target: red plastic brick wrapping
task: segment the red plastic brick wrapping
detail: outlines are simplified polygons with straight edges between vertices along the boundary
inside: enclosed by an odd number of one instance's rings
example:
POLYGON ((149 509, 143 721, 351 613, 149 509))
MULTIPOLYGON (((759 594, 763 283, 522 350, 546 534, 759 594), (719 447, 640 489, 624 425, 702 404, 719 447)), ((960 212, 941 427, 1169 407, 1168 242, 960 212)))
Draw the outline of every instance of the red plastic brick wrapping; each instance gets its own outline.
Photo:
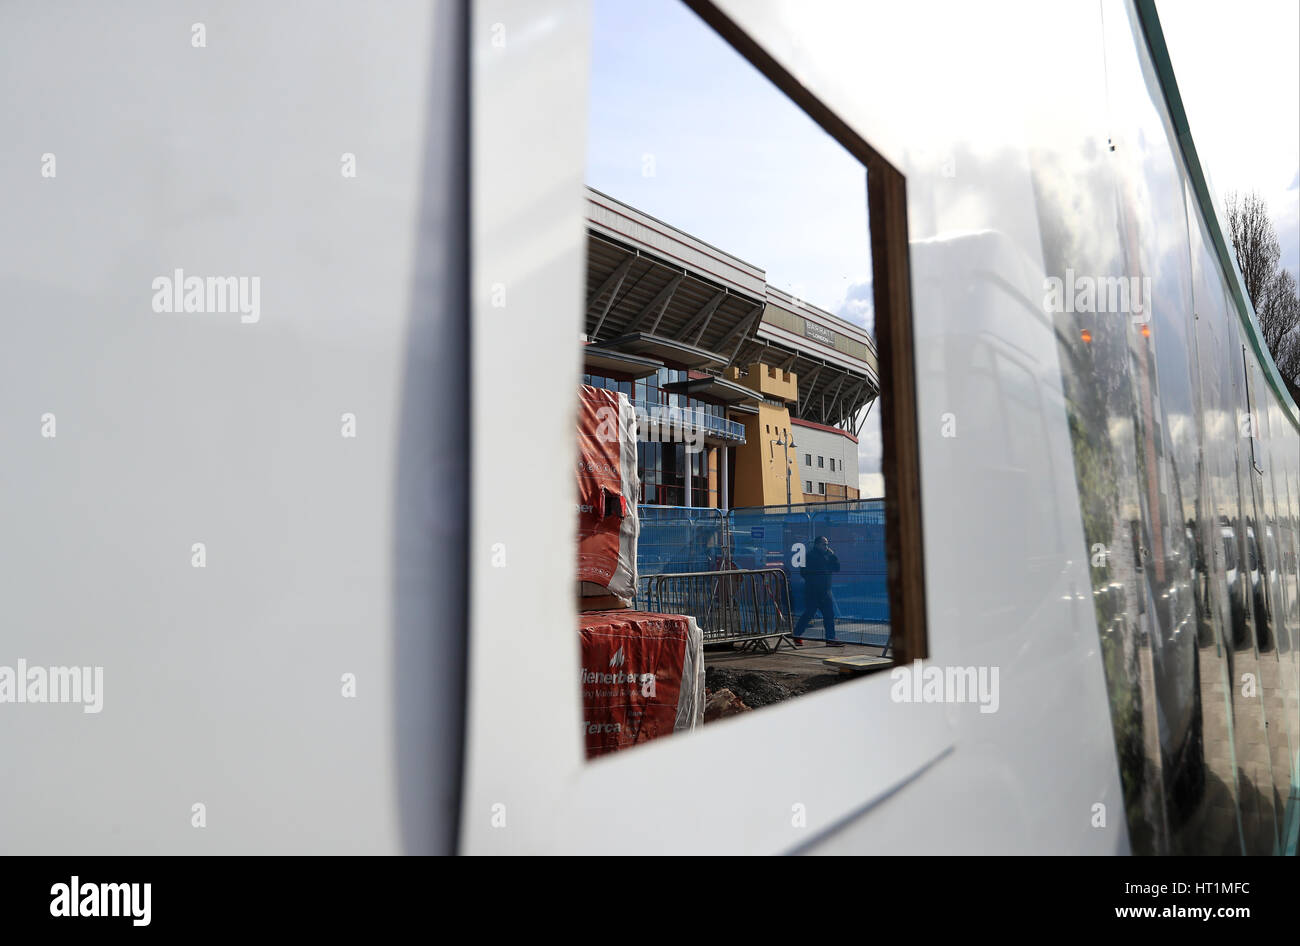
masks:
POLYGON ((703 700, 703 665, 702 636, 692 617, 635 611, 587 612, 579 615, 582 662, 583 730, 587 757, 594 758, 679 731, 691 730, 702 724, 703 700))
POLYGON ((639 493, 635 412, 624 394, 585 385, 580 388, 578 420, 578 578, 580 595, 613 594, 626 599, 635 598, 637 577, 636 560, 639 529, 636 504, 639 493))

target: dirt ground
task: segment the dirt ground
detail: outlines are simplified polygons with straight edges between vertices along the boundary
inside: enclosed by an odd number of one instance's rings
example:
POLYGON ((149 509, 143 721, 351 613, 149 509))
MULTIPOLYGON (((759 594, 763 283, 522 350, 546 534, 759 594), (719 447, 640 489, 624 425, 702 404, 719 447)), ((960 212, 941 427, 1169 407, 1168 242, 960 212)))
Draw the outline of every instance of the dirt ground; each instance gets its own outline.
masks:
POLYGON ((725 705, 714 703, 712 712, 706 712, 706 721, 764 707, 832 685, 854 679, 855 675, 827 667, 822 661, 826 657, 848 656, 857 653, 878 654, 882 648, 865 645, 853 645, 832 649, 817 642, 810 641, 800 650, 783 649, 771 654, 711 648, 705 654, 706 672, 705 685, 710 697, 728 690, 735 698, 725 700, 725 705))
POLYGON ((807 675, 778 671, 754 670, 739 670, 706 665, 706 689, 712 692, 727 688, 750 709, 756 709, 843 681, 846 677, 835 671, 813 675, 807 675))

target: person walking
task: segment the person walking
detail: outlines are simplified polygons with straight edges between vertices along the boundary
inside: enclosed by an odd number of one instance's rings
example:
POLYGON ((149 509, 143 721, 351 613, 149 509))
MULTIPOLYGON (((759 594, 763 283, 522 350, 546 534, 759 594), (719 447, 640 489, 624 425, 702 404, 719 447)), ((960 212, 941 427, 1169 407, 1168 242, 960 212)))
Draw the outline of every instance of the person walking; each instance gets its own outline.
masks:
POLYGON ((818 536, 804 566, 799 571, 805 582, 804 610, 794 630, 793 639, 796 646, 803 646, 802 635, 816 611, 821 611, 825 629, 825 643, 827 647, 841 647, 845 645, 835 638, 834 600, 831 590, 831 575, 840 571, 840 563, 826 536, 818 536))

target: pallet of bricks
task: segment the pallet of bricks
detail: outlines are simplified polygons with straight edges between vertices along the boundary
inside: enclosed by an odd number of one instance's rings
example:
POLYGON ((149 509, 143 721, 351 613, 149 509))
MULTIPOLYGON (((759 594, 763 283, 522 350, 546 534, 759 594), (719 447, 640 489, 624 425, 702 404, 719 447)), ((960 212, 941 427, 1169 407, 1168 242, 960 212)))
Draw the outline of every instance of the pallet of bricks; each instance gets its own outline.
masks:
POLYGON ((626 395, 585 385, 580 388, 578 424, 578 628, 581 641, 584 732, 587 757, 593 758, 675 732, 691 730, 703 724, 704 664, 702 634, 693 616, 660 614, 634 610, 637 579, 638 495, 636 416, 626 395))

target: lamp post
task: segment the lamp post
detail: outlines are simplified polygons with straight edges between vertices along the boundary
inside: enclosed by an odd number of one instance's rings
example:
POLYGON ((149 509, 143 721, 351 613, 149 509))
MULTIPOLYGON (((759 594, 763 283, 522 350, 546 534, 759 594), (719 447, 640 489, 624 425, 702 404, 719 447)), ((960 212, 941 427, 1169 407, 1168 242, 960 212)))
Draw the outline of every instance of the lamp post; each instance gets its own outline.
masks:
POLYGON ((785 458, 785 462, 787 502, 787 507, 791 506, 791 473, 788 454, 788 448, 795 446, 792 435, 788 444, 783 433, 774 443, 783 447, 783 453, 785 458))

